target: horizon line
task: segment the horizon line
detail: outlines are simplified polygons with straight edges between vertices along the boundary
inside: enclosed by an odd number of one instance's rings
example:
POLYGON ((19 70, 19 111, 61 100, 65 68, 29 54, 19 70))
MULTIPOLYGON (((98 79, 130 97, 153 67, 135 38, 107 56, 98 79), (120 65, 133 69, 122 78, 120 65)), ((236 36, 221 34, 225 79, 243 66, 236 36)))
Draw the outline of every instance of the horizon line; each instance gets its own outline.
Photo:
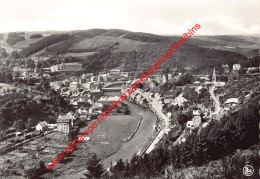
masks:
MULTIPOLYGON (((101 30, 118 30, 130 32, 137 33, 144 33, 156 35, 161 36, 175 36, 184 35, 182 34, 177 33, 169 34, 168 33, 166 34, 152 33, 148 32, 134 31, 122 29, 113 28, 109 29, 101 28, 92 28, 88 29, 83 29, 65 30, 22 30, 16 31, 0 32, 0 34, 12 33, 17 32, 15 33, 24 32, 28 33, 51 32, 66 32, 81 31, 96 30, 94 29, 101 30)), ((260 35, 260 33, 258 34, 252 33, 254 34, 214 34, 216 35, 208 34, 194 34, 194 36, 222 36, 222 35, 230 36, 234 35, 232 36, 247 36, 252 35, 250 36, 256 35, 260 35)))

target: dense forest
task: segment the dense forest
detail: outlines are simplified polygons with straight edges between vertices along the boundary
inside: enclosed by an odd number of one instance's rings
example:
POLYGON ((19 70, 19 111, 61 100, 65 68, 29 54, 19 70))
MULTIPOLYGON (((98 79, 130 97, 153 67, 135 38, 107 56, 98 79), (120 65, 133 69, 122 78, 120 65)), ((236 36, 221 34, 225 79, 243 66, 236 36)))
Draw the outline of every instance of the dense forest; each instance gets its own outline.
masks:
POLYGON ((30 55, 35 53, 43 49, 44 49, 44 48, 56 43, 70 38, 70 35, 68 34, 57 34, 53 35, 46 37, 35 43, 30 44, 29 47, 26 48, 21 51, 21 56, 26 57, 30 56, 30 55))
POLYGON ((42 34, 34 34, 29 37, 31 39, 35 39, 43 37, 42 34))
POLYGON ((6 44, 12 45, 16 44, 18 42, 25 40, 25 37, 21 35, 25 35, 24 34, 13 32, 14 33, 9 33, 6 41, 8 43, 6 44))
POLYGON ((55 123, 58 114, 67 112, 71 109, 69 104, 55 91, 49 87, 48 81, 44 80, 39 84, 35 86, 35 90, 31 91, 18 92, 8 93, 1 96, 0 106, 0 126, 2 131, 12 126, 19 130, 24 129, 29 122, 28 119, 34 120, 34 124, 42 120, 45 120, 50 123, 55 123), (41 93, 47 93, 45 97, 42 96, 41 93))

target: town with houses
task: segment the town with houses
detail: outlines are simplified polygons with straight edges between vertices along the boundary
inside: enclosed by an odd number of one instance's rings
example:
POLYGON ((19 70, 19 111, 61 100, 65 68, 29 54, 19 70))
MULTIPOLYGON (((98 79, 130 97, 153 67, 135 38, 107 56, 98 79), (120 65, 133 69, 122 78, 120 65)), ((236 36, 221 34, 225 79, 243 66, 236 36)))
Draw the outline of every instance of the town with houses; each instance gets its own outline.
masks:
MULTIPOLYGON (((139 80, 143 72, 147 72, 145 65, 153 65, 148 60, 147 53, 135 51, 113 53, 106 50, 84 55, 85 59, 62 55, 55 55, 47 53, 45 48, 46 54, 26 56, 27 51, 34 50, 32 45, 18 52, 14 50, 7 55, 0 54, 0 109, 0 178, 77 178, 105 178, 109 179, 126 178, 180 178, 185 175, 192 179, 199 178, 229 178, 231 174, 239 178, 242 174, 236 171, 246 164, 256 167, 260 166, 258 158, 259 147, 258 142, 259 105, 260 89, 260 49, 256 50, 247 57, 237 53, 210 48, 203 48, 187 45, 175 56, 160 67, 157 72, 153 73, 141 84, 107 116, 81 143, 74 147, 76 139, 103 115, 107 108, 118 99, 139 80), (187 54, 191 51, 189 58, 182 54, 187 54), (134 63, 140 63, 133 69, 134 63), (142 58, 147 58, 143 61, 137 61, 142 58), (64 153, 66 158, 61 158, 64 153)), ((157 36, 145 37, 145 40, 150 39, 148 45, 165 45, 155 43, 157 36)), ((122 42, 122 37, 113 37, 125 45, 130 41, 122 42)), ((87 41, 83 30, 83 35, 77 33, 74 40, 82 36, 87 41)), ((1 48, 8 46, 0 38, 1 48)), ((40 44, 46 44, 51 36, 47 36, 47 42, 40 40, 40 44)), ((59 34, 62 40, 67 35, 59 34)), ((67 40, 61 43, 71 43, 67 40)), ((118 31, 112 32, 117 35, 118 31)))
MULTIPOLYGON (((46 121, 41 121, 29 129, 17 131, 14 127, 5 131, 5 135, 1 139, 1 147, 0 152, 4 159, 11 153, 22 147, 24 148, 33 142, 52 134, 57 133, 65 138, 73 132, 78 134, 83 123, 87 126, 92 120, 96 120, 106 107, 119 98, 136 80, 134 77, 135 72, 124 72, 118 69, 113 69, 108 72, 99 72, 98 74, 90 73, 82 73, 79 77, 67 76, 62 79, 55 81, 49 81, 50 88, 56 92, 72 107, 70 112, 64 113, 60 113, 57 117, 55 123, 49 123, 46 121), (105 92, 117 92, 119 96, 104 96, 105 92)), ((174 145, 185 143, 187 136, 204 128, 209 124, 211 120, 218 120, 223 116, 233 110, 241 103, 240 99, 234 96, 225 99, 224 103, 221 104, 219 100, 220 95, 216 94, 215 90, 220 89, 235 78, 237 79, 242 68, 240 64, 235 64, 230 68, 227 64, 223 64, 222 67, 225 74, 229 74, 229 78, 227 82, 217 80, 216 72, 214 68, 211 75, 194 75, 197 80, 188 85, 189 88, 194 89, 198 95, 205 89, 209 92, 210 98, 213 102, 213 106, 208 108, 201 104, 197 104, 192 112, 190 120, 186 121, 184 129, 176 141, 174 145)), ((171 106, 181 108, 183 114, 193 103, 183 96, 183 91, 174 98, 170 96, 160 94, 159 91, 155 93, 150 90, 149 91, 138 88, 127 100, 138 105, 143 108, 147 108, 154 113, 157 119, 153 126, 154 133, 146 144, 145 150, 138 150, 138 155, 145 153, 149 153, 156 147, 163 137, 176 127, 176 115, 166 106, 171 106)), ((17 67, 13 67, 13 71, 17 72, 21 75, 17 79, 36 78, 41 78, 50 79, 50 73, 59 73, 68 72, 70 73, 82 71, 82 63, 62 63, 47 68, 43 68, 43 75, 37 74, 37 69, 26 69, 17 67)), ((177 80, 184 74, 177 71, 177 69, 171 69, 175 73, 163 74, 162 71, 151 76, 144 84, 152 89, 159 85, 163 85, 172 80, 177 80)), ((55 145, 50 146, 38 143, 39 147, 34 149, 38 157, 40 153, 50 151, 55 145)), ((247 75, 259 75, 260 66, 244 69, 247 75)), ((126 115, 128 110, 127 104, 122 104, 124 109, 113 112, 113 115, 126 115)), ((21 160, 24 156, 18 156, 13 160, 21 160)), ((91 134, 86 141, 92 141, 91 134)), ((182 90, 188 86, 179 86, 182 90)), ((250 98, 250 93, 245 96, 245 98, 250 98)), ((187 67, 186 73, 190 70, 187 67)))
POLYGON ((217 0, 153 1, 107 0, 0 0, 0 179, 259 179, 260 171, 260 23, 259 0, 235 0, 231 1, 217 0))
MULTIPOLYGON (((112 69, 109 73, 101 72, 97 75, 93 75, 93 73, 82 74, 80 78, 74 79, 67 78, 60 81, 50 81, 50 87, 56 91, 73 106, 74 111, 72 111, 66 114, 61 114, 58 116, 56 124, 49 124, 44 121, 37 124, 34 128, 38 131, 46 131, 51 130, 66 133, 68 133, 76 127, 76 119, 92 120, 95 119, 103 112, 102 110, 104 105, 109 105, 120 96, 110 97, 101 96, 102 91, 121 91, 123 94, 130 85, 137 80, 130 75, 130 72, 123 72, 117 69, 112 69), (116 84, 119 84, 123 86, 116 88, 108 88, 116 84), (87 104, 87 107, 82 107, 87 104)), ((138 89, 130 96, 129 101, 136 103, 142 106, 149 107, 155 114, 158 109, 164 117, 160 116, 161 120, 170 127, 169 121, 171 118, 171 113, 169 112, 165 114, 162 113, 164 104, 172 104, 181 107, 186 107, 190 102, 185 98, 181 94, 174 99, 170 98, 163 98, 159 93, 145 92, 140 89, 138 89), (163 118, 167 119, 165 122, 163 118), (153 103, 156 106, 152 106, 153 103)), ((82 70, 82 64, 78 63, 63 63, 61 64, 55 65, 49 68, 43 68, 44 72, 43 76, 47 78, 49 77, 48 72, 74 72, 82 70)), ((191 130, 199 127, 202 122, 200 117, 202 113, 206 117, 211 116, 214 112, 207 109, 202 105, 198 110, 194 111, 192 121, 187 121, 187 128, 191 130)), ((203 85, 212 85, 211 89, 217 87, 225 86, 225 82, 216 81, 216 74, 214 69, 212 77, 212 82, 209 78, 209 75, 203 75, 198 78, 205 81, 203 85)), ((224 112, 230 110, 239 103, 239 98, 228 98, 225 102, 223 107, 218 106, 214 107, 218 109, 215 113, 219 113, 220 110, 224 112)), ((38 77, 37 69, 21 69, 14 66, 13 71, 19 71, 22 75, 17 78, 25 79, 29 77, 38 77)), ((166 84, 166 75, 152 75, 147 82, 151 89, 155 87, 157 82, 158 83, 166 84)), ((198 93, 203 88, 201 83, 198 81, 194 81, 192 86, 198 93)), ((260 67, 255 67, 247 68, 245 73, 259 72, 260 67)), ((241 64, 234 64, 232 70, 234 74, 238 74, 238 72, 241 68, 241 64)), ((222 67, 229 74, 229 66, 223 63, 222 67)), ((216 100, 215 104, 219 105, 218 99, 215 97, 213 89, 212 98, 216 100)), ((173 78, 178 78, 178 76, 173 77, 173 74, 167 74, 170 81, 173 78)), ((16 135, 22 134, 21 132, 17 132, 16 135)))

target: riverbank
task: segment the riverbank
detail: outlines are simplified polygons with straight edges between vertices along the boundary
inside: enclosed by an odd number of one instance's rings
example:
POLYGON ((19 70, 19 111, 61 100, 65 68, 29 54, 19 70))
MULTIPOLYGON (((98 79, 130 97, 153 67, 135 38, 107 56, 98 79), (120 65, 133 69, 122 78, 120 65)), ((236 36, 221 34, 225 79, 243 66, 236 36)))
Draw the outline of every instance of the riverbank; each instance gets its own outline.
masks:
MULTIPOLYGON (((150 137, 150 140, 146 142, 148 142, 148 144, 144 144, 145 148, 143 151, 139 150, 138 154, 141 155, 146 152, 147 153, 151 152, 156 146, 158 142, 162 139, 162 137, 170 131, 169 125, 170 125, 169 119, 162 111, 162 103, 160 98, 156 99, 152 99, 143 91, 139 89, 136 89, 136 90, 131 97, 130 95, 129 101, 135 102, 135 97, 135 96, 140 95, 148 101, 148 107, 157 117, 157 127, 154 127, 158 129, 156 130, 154 135, 150 137)), ((136 101, 139 105, 143 106, 143 103, 139 101, 136 101)))

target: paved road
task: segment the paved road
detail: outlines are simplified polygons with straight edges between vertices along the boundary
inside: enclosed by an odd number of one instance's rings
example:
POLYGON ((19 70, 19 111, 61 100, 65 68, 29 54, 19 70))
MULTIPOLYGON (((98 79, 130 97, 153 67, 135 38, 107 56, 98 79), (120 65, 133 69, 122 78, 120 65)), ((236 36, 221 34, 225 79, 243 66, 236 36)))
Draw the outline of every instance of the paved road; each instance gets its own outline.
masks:
POLYGON ((209 90, 209 92, 211 96, 212 100, 213 99, 215 103, 215 109, 214 114, 218 114, 219 113, 221 109, 219 100, 217 99, 214 93, 215 87, 216 86, 211 86, 209 90))
POLYGON ((146 153, 150 153, 155 147, 157 143, 161 140, 164 135, 165 134, 166 134, 170 131, 169 124, 170 124, 169 120, 160 109, 159 106, 156 101, 152 101, 154 102, 151 102, 152 107, 155 109, 156 113, 159 117, 161 119, 163 119, 163 124, 161 125, 162 129, 156 137, 152 143, 146 151, 146 153))

